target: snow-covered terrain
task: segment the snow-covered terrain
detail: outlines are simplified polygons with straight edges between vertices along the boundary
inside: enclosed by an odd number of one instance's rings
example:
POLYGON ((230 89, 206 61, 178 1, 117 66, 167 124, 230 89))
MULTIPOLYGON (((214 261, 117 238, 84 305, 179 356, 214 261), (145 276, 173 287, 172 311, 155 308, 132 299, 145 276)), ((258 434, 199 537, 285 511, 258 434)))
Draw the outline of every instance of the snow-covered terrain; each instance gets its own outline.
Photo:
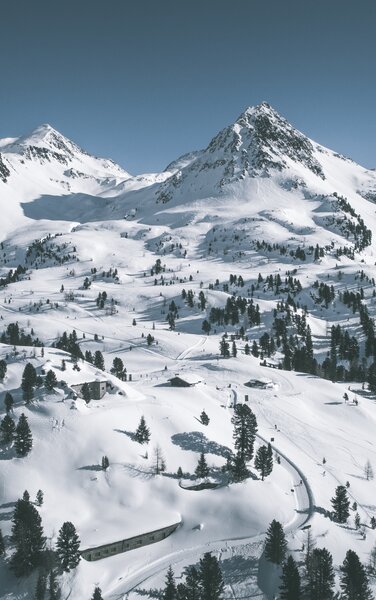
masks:
MULTIPOLYGON (((0 388, 1 418, 5 413, 3 398, 8 390, 15 398, 14 419, 26 413, 33 436, 33 450, 24 458, 17 458, 13 448, 0 446, 0 522, 5 541, 9 540, 13 505, 27 488, 32 499, 41 488, 45 499, 39 510, 48 542, 53 547, 63 521, 73 521, 84 548, 120 540, 180 522, 179 529, 164 541, 91 563, 83 559, 75 570, 58 578, 65 598, 76 600, 90 597, 94 585, 100 585, 105 598, 141 598, 137 591, 161 587, 170 563, 178 576, 210 549, 220 557, 228 597, 262 598, 267 592, 258 568, 266 529, 273 518, 284 524, 291 552, 301 561, 309 524, 317 546, 331 550, 337 572, 349 547, 367 564, 376 536, 369 522, 376 514, 375 481, 366 479, 363 468, 367 460, 376 467, 376 403, 366 381, 374 357, 360 313, 364 306, 371 321, 375 316, 375 204, 376 174, 306 138, 265 103, 247 110, 200 151, 190 153, 171 163, 163 173, 132 176, 110 160, 92 157, 47 124, 28 135, 0 141, 0 335, 14 322, 45 347, 17 346, 4 338, 0 354, 9 366, 0 388), (248 480, 231 484, 223 467, 234 448, 232 419, 235 404, 246 401, 258 419, 257 447, 270 441, 276 458, 272 474, 262 482, 252 461, 248 480), (288 335, 300 342, 309 324, 317 365, 333 358, 330 327, 339 325, 349 334, 345 344, 358 344, 357 356, 346 356, 347 347, 335 349, 338 371, 333 377, 326 368, 288 370, 276 317, 285 318, 288 305, 293 316, 287 325, 288 335), (30 361, 41 375, 52 369, 60 383, 52 393, 37 387, 33 401, 26 407, 20 387, 23 369, 30 361), (76 371, 70 353, 55 346, 63 334, 75 331, 81 352, 103 352, 105 371, 81 359, 76 371), (335 487, 347 484, 351 504, 358 503, 345 526, 329 519, 335 487), (72 385, 99 379, 108 381, 107 393, 99 400, 73 399, 72 385), (212 312, 240 299, 259 308, 260 323, 254 321, 250 308, 222 321, 212 312), (189 490, 196 482, 194 473, 200 453, 205 452, 214 489, 189 490), (134 433, 143 415, 152 435, 147 446, 134 441, 134 433), (236 356, 221 358, 219 348, 224 333, 236 347, 236 356), (127 370, 127 382, 110 373, 115 357, 121 358, 127 370), (190 388, 171 387, 170 378, 194 376, 198 383, 190 388), (157 476, 154 471, 154 449, 160 446, 167 469, 157 476), (263 349, 259 339, 266 334, 275 338, 275 348, 263 349), (199 419, 203 409, 211 420, 206 427, 199 419), (265 386, 246 387, 248 381, 264 381, 265 386), (110 467, 102 471, 101 458, 109 457, 110 467), (354 528, 355 512, 359 512, 361 528, 354 528), (259 356, 247 351, 257 341, 259 356), (19 265, 23 268, 17 276, 9 276, 19 265), (325 301, 324 283, 332 295, 325 301), (360 298, 346 301, 345 292, 360 298), (103 307, 96 300, 105 291, 103 307), (178 467, 189 476, 177 477, 178 467)), ((12 552, 8 543, 5 559, 0 559, 0 599, 32 599, 37 575, 17 581, 6 565, 12 552)))

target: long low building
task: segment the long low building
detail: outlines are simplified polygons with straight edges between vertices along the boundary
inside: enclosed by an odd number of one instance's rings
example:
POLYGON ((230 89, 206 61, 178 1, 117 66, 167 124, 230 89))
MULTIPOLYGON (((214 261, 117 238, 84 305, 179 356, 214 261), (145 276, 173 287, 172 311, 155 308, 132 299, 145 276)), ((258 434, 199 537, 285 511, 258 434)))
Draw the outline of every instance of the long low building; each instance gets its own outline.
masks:
POLYGON ((160 529, 138 535, 133 537, 110 543, 94 547, 87 548, 80 551, 82 558, 88 561, 94 561, 125 552, 147 545, 161 541, 173 533, 182 522, 178 522, 160 529))

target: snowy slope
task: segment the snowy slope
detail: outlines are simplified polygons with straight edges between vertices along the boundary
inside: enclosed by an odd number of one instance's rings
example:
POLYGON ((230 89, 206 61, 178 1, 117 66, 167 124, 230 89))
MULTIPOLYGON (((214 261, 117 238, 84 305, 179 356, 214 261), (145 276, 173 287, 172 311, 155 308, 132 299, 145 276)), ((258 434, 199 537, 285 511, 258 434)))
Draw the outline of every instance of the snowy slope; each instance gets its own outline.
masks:
MULTIPOLYGON (((376 466, 376 449, 373 441, 376 416, 375 397, 359 382, 336 383, 310 375, 263 367, 259 358, 247 354, 238 328, 243 327, 249 344, 271 330, 277 304, 291 293, 282 285, 278 291, 267 286, 267 277, 293 272, 301 284, 300 292, 291 292, 296 303, 306 307, 316 359, 322 363, 330 349, 330 326, 339 324, 358 339, 362 362, 368 367, 373 359, 364 356, 365 335, 357 313, 343 303, 339 293, 363 291, 362 303, 375 318, 375 206, 371 196, 376 187, 376 174, 305 137, 265 103, 247 110, 210 142, 206 149, 179 157, 161 173, 132 177, 111 161, 92 157, 48 125, 39 127, 29 135, 0 141, 0 241, 0 279, 21 264, 26 270, 17 280, 0 287, 0 334, 13 322, 43 341, 45 350, 1 344, 0 353, 8 361, 8 372, 0 387, 0 411, 3 418, 3 397, 8 389, 15 397, 14 418, 27 413, 34 439, 33 451, 24 459, 17 458, 12 448, 0 447, 0 515, 2 532, 9 539, 13 504, 27 488, 32 497, 42 488, 46 499, 40 510, 47 538, 53 547, 62 521, 69 520, 76 525, 83 547, 114 541, 181 521, 179 529, 165 541, 92 563, 83 560, 75 571, 59 578, 64 595, 72 600, 90 597, 94 585, 100 585, 105 598, 141 598, 136 590, 162 587, 167 566, 172 563, 177 575, 209 549, 218 554, 225 575, 226 597, 261 597, 256 574, 265 532, 272 518, 280 519, 288 535, 289 548, 300 561, 307 534, 300 528, 309 523, 318 546, 326 546, 333 554, 337 575, 347 548, 355 549, 365 564, 376 539, 369 520, 375 514, 375 480, 366 481, 363 470, 366 460, 376 466), (270 441, 282 460, 264 482, 252 477, 240 484, 230 484, 221 470, 233 445, 232 406, 246 397, 259 422, 257 445, 270 441), (237 324, 213 325, 209 336, 201 328, 212 307, 223 308, 232 296, 251 298, 260 306, 261 324, 254 327, 243 314, 237 324), (20 388, 23 367, 30 360, 40 373, 51 368, 63 382, 50 394, 41 386, 30 406, 25 406, 20 388), (327 517, 336 485, 348 482, 351 502, 356 502, 366 540, 354 526, 354 510, 347 526, 339 526, 327 517), (80 372, 74 371, 70 356, 52 346, 63 333, 76 331, 81 351, 103 352, 106 372, 99 371, 86 361, 79 361, 80 372), (73 400, 71 385, 102 377, 112 385, 100 401, 73 400), (205 452, 216 489, 189 490, 200 452, 205 452), (225 331, 235 336, 237 357, 219 358, 219 342, 225 331), (132 436, 143 414, 152 434, 148 446, 136 443, 132 436), (316 280, 334 286, 336 297, 326 306, 317 299, 316 280), (171 388, 169 378, 190 373, 201 381, 193 388, 171 388), (121 357, 133 380, 120 382, 110 371, 114 357, 121 357), (154 475, 153 451, 159 444, 166 460, 166 474, 154 475), (170 330, 166 317, 172 300, 178 307, 175 329, 170 330), (268 381, 267 390, 251 389, 244 384, 251 379, 268 381), (104 473, 99 465, 104 454, 110 458, 110 468, 104 473), (183 299, 183 291, 193 290, 193 307, 183 299), (207 427, 198 418, 203 408, 211 419, 207 427), (104 290, 108 297, 102 310, 96 300, 104 290), (243 278, 244 286, 229 283, 234 273, 243 278), (177 467, 190 474, 179 483, 177 467), (199 292, 203 292, 207 305, 199 307, 199 292), (314 255, 316 244, 323 250, 318 260, 314 255), (160 259, 162 272, 156 273, 156 260, 160 259)), ((32 599, 36 576, 17 582, 6 567, 12 549, 8 546, 6 558, 0 562, 1 600, 32 599)), ((266 361, 278 363, 280 351, 266 361)), ((258 475, 252 462, 248 465, 254 477, 258 475)))

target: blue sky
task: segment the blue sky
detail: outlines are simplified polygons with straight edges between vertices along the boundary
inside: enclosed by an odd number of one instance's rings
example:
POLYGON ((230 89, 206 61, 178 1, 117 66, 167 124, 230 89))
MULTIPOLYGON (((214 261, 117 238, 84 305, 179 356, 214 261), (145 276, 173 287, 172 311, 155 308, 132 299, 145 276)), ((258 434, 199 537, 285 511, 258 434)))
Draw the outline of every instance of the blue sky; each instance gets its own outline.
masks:
POLYGON ((0 38, 1 42, 0 137, 20 135, 46 121, 92 153, 113 158, 132 173, 160 170, 183 153, 206 146, 211 137, 237 117, 246 107, 265 100, 307 135, 369 167, 376 167, 376 66, 376 3, 371 0, 87 0, 15 0, 1 5, 0 38))

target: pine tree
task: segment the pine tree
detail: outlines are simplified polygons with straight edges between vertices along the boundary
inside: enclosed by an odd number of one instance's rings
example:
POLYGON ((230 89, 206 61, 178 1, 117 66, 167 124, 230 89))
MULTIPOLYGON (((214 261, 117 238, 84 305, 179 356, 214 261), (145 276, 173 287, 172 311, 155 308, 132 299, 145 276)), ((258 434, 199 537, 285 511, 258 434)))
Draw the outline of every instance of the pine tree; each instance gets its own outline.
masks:
POLYGON ((223 336, 220 342, 220 355, 225 358, 229 357, 230 355, 230 347, 228 342, 224 336, 223 336))
POLYGON ((11 540, 16 549, 9 564, 17 577, 30 574, 36 566, 40 563, 45 544, 45 538, 43 535, 43 530, 39 513, 31 503, 20 498, 16 504, 13 515, 12 522, 12 533, 11 540))
POLYGON ((98 349, 95 353, 94 358, 94 365, 96 368, 101 370, 104 371, 104 367, 105 368, 103 355, 98 349))
POLYGON ((44 499, 44 495, 42 490, 40 489, 39 489, 36 495, 36 502, 38 506, 42 506, 44 499))
POLYGON ((273 519, 267 531, 264 551, 266 559, 275 564, 282 564, 285 558, 287 549, 287 543, 285 535, 281 523, 273 519))
POLYGON ((232 346, 232 355, 235 359, 237 355, 237 349, 235 341, 233 341, 232 346))
POLYGON ((82 385, 81 390, 81 394, 87 405, 91 400, 91 393, 89 384, 86 382, 82 385))
POLYGON ((103 599, 102 595, 101 590, 99 587, 95 587, 91 600, 103 600, 103 599))
POLYGON ((177 592, 174 575, 173 571, 171 566, 170 566, 167 572, 166 577, 166 583, 165 588, 163 594, 163 600, 176 600, 177 598, 177 592))
POLYGON ((75 528, 71 522, 65 522, 60 529, 56 545, 56 552, 60 563, 64 571, 68 572, 79 564, 80 558, 79 545, 80 547, 80 541, 75 528))
POLYGON ((240 452, 236 452, 238 453, 227 460, 227 467, 231 475, 232 480, 237 483, 243 481, 249 476, 249 472, 246 465, 245 461, 240 452))
POLYGON ((29 427, 27 418, 24 413, 22 413, 17 424, 15 432, 15 440, 14 444, 16 452, 19 457, 24 457, 31 451, 32 447, 32 436, 31 431, 29 427))
POLYGON ((336 488, 335 495, 331 500, 332 505, 333 509, 333 517, 336 522, 345 524, 350 514, 349 510, 350 502, 348 498, 347 490, 345 486, 340 485, 336 488))
POLYGON ((201 600, 219 600, 222 596, 224 585, 222 574, 219 564, 218 559, 208 552, 200 559, 199 568, 199 574, 201 593, 201 600))
POLYGON ((34 596, 34 600, 45 600, 46 589, 47 587, 46 577, 44 573, 40 571, 38 577, 35 590, 34 596))
POLYGON ((146 425, 145 419, 144 416, 141 416, 140 422, 137 429, 135 433, 135 440, 138 442, 142 444, 147 443, 150 441, 150 431, 146 425))
POLYGON ((270 444, 269 443, 270 451, 266 445, 260 446, 256 454, 255 463, 255 467, 260 473, 262 480, 266 477, 271 474, 273 467, 273 458, 270 444))
POLYGON ((239 404, 235 405, 232 421, 234 428, 233 436, 235 441, 235 448, 240 454, 245 461, 253 459, 254 445, 257 429, 257 422, 254 414, 247 404, 239 404))
POLYGON ((116 356, 113 360, 113 365, 110 371, 117 377, 121 380, 123 378, 124 366, 122 359, 116 356))
POLYGON ((0 557, 5 555, 5 544, 1 529, 0 530, 0 557))
POLYGON ((37 381, 37 376, 36 371, 34 367, 31 363, 27 363, 23 371, 21 387, 23 392, 23 397, 27 405, 34 396, 34 389, 36 385, 37 381))
POLYGON ((342 573, 340 585, 342 592, 342 596, 343 600, 372 600, 373 596, 370 590, 366 573, 364 566, 361 563, 357 554, 352 550, 348 550, 342 565, 340 569, 342 573))
POLYGON ((10 414, 6 414, 0 424, 0 430, 2 438, 2 442, 7 443, 9 443, 13 441, 15 433, 16 427, 14 421, 9 415, 10 414))
POLYGON ((200 419, 202 424, 207 426, 209 424, 210 420, 206 412, 203 410, 200 415, 200 419))
POLYGON ((301 583, 300 576, 297 564, 294 559, 290 554, 283 566, 281 579, 280 592, 280 600, 300 600, 302 596, 301 595, 301 583))
POLYGON ((200 578, 199 573, 195 566, 189 566, 186 570, 186 577, 184 587, 184 591, 183 600, 200 600, 201 596, 200 583, 200 578))
POLYGON ((333 589, 335 578, 332 555, 326 548, 315 548, 311 550, 307 573, 307 591, 309 600, 331 600, 334 595, 333 589))
POLYGON ((373 469, 371 464, 369 460, 367 459, 364 469, 364 473, 367 480, 372 480, 374 476, 373 469))
POLYGON ((57 580, 55 571, 51 570, 49 574, 48 598, 48 600, 59 600, 60 596, 60 592, 57 580))
POLYGON ((102 470, 106 471, 108 469, 109 465, 109 460, 107 456, 105 454, 103 457, 102 455, 101 464, 102 470))
POLYGON ((12 409, 13 411, 14 400, 12 395, 10 392, 6 392, 4 400, 6 411, 8 414, 12 409))
POLYGON ((195 474, 197 478, 204 478, 208 476, 209 474, 209 469, 206 462, 205 455, 204 453, 201 453, 200 456, 197 466, 195 470, 195 474))
POLYGON ((27 502, 30 502, 30 495, 28 491, 26 489, 23 494, 23 495, 22 499, 27 502))
POLYGON ((49 370, 46 375, 44 383, 47 390, 49 391, 53 391, 57 384, 57 378, 55 373, 51 370, 49 370))
POLYGON ((0 362, 0 381, 4 381, 3 380, 5 377, 7 370, 7 362, 6 364, 5 360, 1 359, 0 362))

